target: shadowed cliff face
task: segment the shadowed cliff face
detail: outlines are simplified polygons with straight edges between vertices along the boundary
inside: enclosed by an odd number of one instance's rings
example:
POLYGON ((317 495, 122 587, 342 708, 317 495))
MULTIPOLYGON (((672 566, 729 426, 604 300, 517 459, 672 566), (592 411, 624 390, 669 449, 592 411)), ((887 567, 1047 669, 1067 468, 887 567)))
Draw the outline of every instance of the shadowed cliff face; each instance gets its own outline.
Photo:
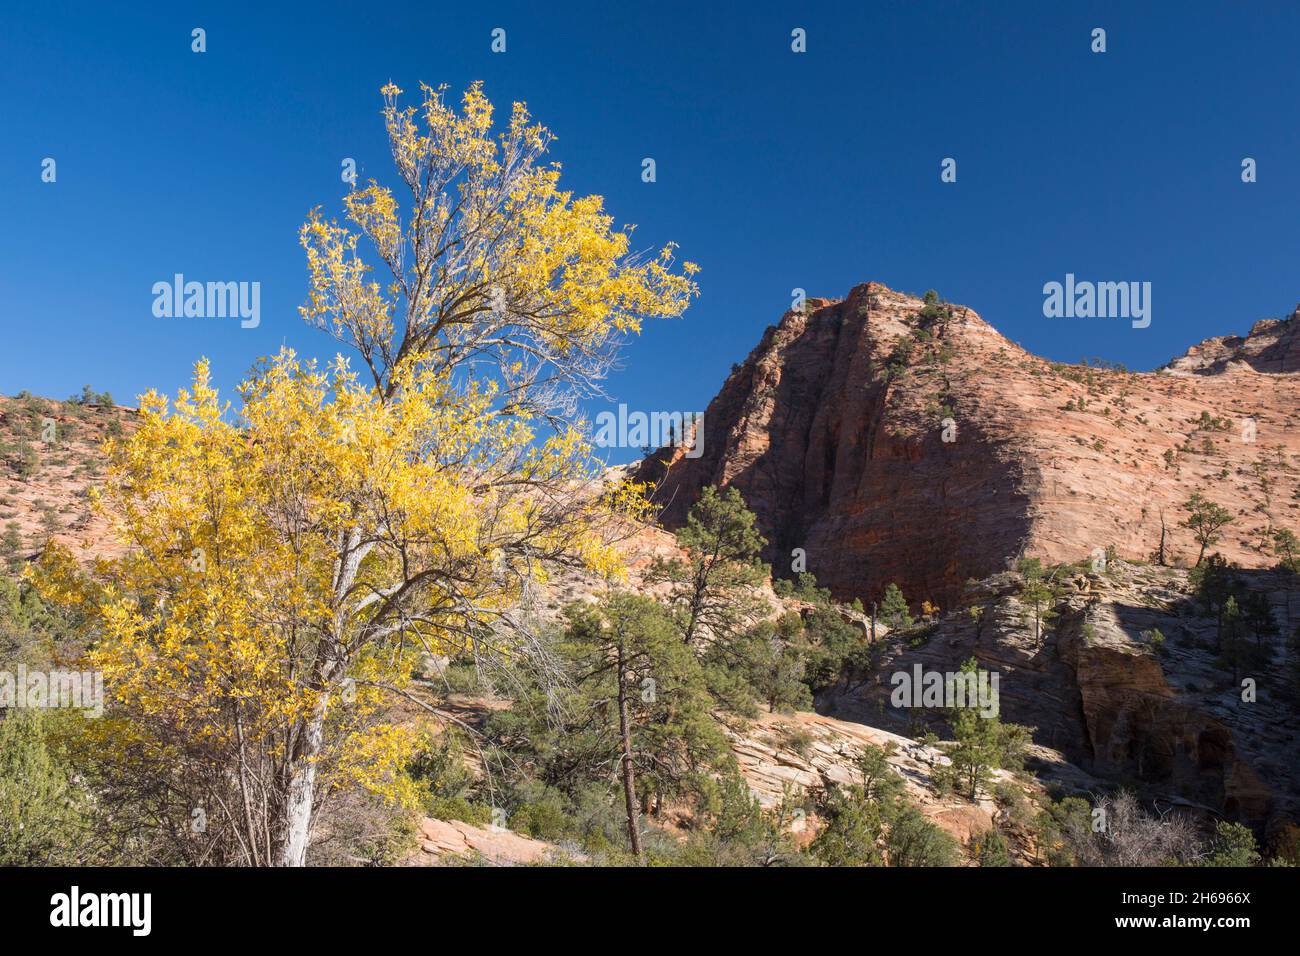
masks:
MULTIPOLYGON (((1300 812, 1300 715, 1294 705, 1286 638, 1300 620, 1300 597, 1293 574, 1276 570, 1240 572, 1243 585, 1266 598, 1279 630, 1263 639, 1265 664, 1249 674, 1256 684, 1256 697, 1249 701, 1215 652, 1215 618, 1199 607, 1187 570, 1115 562, 1104 572, 1078 572, 1066 582, 1055 610, 1061 615, 1041 640, 1036 640, 1018 593, 1024 582, 1016 573, 1003 573, 970 586, 965 601, 985 608, 981 625, 960 613, 947 615, 924 640, 885 639, 876 675, 858 684, 838 686, 819 695, 818 710, 838 719, 864 722, 917 737, 925 724, 943 735, 947 730, 942 711, 891 707, 891 674, 921 666, 925 671, 950 672, 971 657, 999 677, 1000 713, 1004 719, 1035 728, 1034 740, 1098 779, 1131 786, 1149 797, 1198 807, 1255 825, 1264 834, 1295 820, 1300 812), (1149 636, 1157 630, 1166 638, 1157 647, 1149 636)), ((1034 767, 1046 781, 1054 778, 1053 766, 1034 767)))
POLYGON ((1199 492, 1234 512, 1234 521, 1216 548, 1237 564, 1256 567, 1273 560, 1261 546, 1271 526, 1299 527, 1300 435, 1294 417, 1300 390, 1300 358, 1289 373, 1295 320, 1260 322, 1247 339, 1210 340, 1158 373, 1058 365, 1025 353, 964 306, 934 306, 869 282, 839 302, 810 299, 803 313, 788 312, 733 372, 704 414, 703 454, 694 460, 664 448, 641 463, 637 478, 657 482, 665 526, 678 527, 703 487, 714 484, 737 486, 759 518, 776 574, 790 573, 793 548, 805 549, 808 569, 839 598, 876 599, 891 580, 915 603, 925 598, 952 607, 965 581, 1002 571, 1024 553, 1069 562, 1111 546, 1121 557, 1148 558, 1160 544, 1162 512, 1170 559, 1196 560, 1197 545, 1180 525, 1190 493, 1199 492))

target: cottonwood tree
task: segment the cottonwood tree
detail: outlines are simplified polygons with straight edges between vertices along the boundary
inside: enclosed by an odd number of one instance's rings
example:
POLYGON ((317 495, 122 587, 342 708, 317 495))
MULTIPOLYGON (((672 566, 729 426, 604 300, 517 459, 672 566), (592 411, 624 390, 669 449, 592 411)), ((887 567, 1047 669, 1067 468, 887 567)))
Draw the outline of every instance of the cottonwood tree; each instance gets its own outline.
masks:
POLYGON ((572 415, 576 400, 596 389, 608 369, 621 333, 639 331, 643 317, 679 315, 697 292, 692 262, 676 270, 672 243, 651 256, 629 252, 633 226, 615 230, 599 196, 577 198, 559 188, 560 167, 542 161, 554 137, 516 102, 505 130, 493 138, 493 108, 477 82, 464 93, 459 112, 445 99, 444 90, 422 86, 422 105, 398 108, 401 90, 391 84, 384 87, 384 120, 396 168, 411 204, 405 224, 394 191, 375 182, 344 197, 348 226, 326 220, 315 210, 300 234, 311 272, 309 300, 301 311, 306 319, 359 351, 380 395, 391 398, 401 389, 393 374, 406 360, 445 369, 487 365, 500 383, 502 400, 511 412, 572 415), (386 286, 370 279, 371 265, 356 253, 364 238, 388 274, 386 286))
POLYGON ((384 694, 400 693, 414 654, 458 652, 522 659, 534 648, 510 609, 552 561, 581 561, 603 573, 618 573, 606 532, 609 515, 638 507, 635 488, 598 498, 582 491, 594 472, 576 404, 596 390, 621 341, 647 317, 679 315, 696 293, 693 264, 676 264, 671 244, 652 256, 631 252, 631 227, 615 228, 599 197, 578 198, 559 187, 559 168, 543 162, 552 135, 516 103, 502 132, 494 133, 492 106, 477 83, 454 105, 441 90, 423 87, 419 106, 398 107, 400 89, 385 86, 383 116, 400 185, 395 189, 373 182, 346 195, 342 225, 314 210, 300 233, 310 272, 304 318, 355 351, 362 365, 354 372, 342 356, 321 368, 285 351, 260 365, 242 387, 237 409, 219 400, 203 362, 173 407, 153 392, 143 398, 140 430, 111 448, 112 470, 99 502, 130 551, 82 576, 67 554, 53 550, 35 577, 47 596, 82 607, 96 639, 90 660, 104 672, 111 697, 109 719, 98 723, 106 772, 146 808, 135 816, 189 862, 303 865, 316 812, 338 787, 361 786, 401 802, 408 734, 383 719, 384 694))

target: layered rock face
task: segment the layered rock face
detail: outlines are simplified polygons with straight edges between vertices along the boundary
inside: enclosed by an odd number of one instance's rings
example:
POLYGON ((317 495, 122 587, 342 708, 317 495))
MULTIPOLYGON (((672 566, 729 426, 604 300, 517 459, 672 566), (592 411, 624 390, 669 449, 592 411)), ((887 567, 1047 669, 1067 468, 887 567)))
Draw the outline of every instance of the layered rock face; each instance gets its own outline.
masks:
POLYGON ((999 677, 1000 714, 1004 719, 1036 728, 1036 772, 1043 781, 1060 783, 1068 790, 1095 789, 1073 775, 1076 767, 1099 779, 1135 787, 1163 804, 1177 803, 1253 823, 1265 834, 1300 817, 1300 715, 1295 708, 1285 636, 1300 622, 1300 598, 1291 575, 1282 571, 1243 572, 1244 583, 1267 599, 1279 631, 1264 640, 1270 665, 1250 674, 1255 692, 1250 696, 1216 660, 1214 619, 1198 608, 1187 570, 1111 562, 1105 571, 1081 575, 1055 607, 1060 618, 1036 641, 1028 608, 1018 598, 1022 580, 1011 572, 971 585, 964 598, 985 610, 981 623, 963 614, 948 615, 924 641, 886 642, 875 678, 858 685, 830 690, 818 699, 819 710, 831 716, 888 727, 915 735, 927 723, 944 732, 942 710, 893 707, 891 675, 919 666, 926 672, 951 672, 971 657, 999 677), (1065 761, 1050 759, 1055 750, 1065 761), (1157 630, 1165 640, 1150 639, 1157 630))
MULTIPOLYGON (((908 799, 931 821, 967 846, 972 837, 998 824, 1011 833, 1013 825, 989 793, 974 801, 939 790, 934 783, 935 769, 950 762, 939 750, 894 733, 813 713, 802 712, 790 714, 761 714, 742 730, 726 727, 739 769, 761 804, 768 809, 778 807, 790 792, 806 792, 835 784, 843 787, 860 782, 860 772, 852 762, 864 746, 886 749, 888 762, 903 780, 908 799)), ((1027 798, 1041 793, 1041 787, 999 769, 993 774, 994 785, 1017 789, 1027 798)), ((1023 862, 1030 842, 1024 834, 1013 832, 1013 853, 1023 862)), ((796 831, 802 843, 810 842, 822 822, 812 818, 805 829, 796 831)))
POLYGON ((1275 373, 1300 372, 1300 308, 1287 320, 1266 319, 1257 322, 1246 337, 1224 336, 1209 339, 1192 348, 1184 355, 1165 367, 1172 371, 1211 374, 1225 371, 1235 364, 1260 372, 1275 373))
POLYGON ((1194 563, 1200 548, 1180 523, 1188 516, 1182 505, 1195 491, 1229 509, 1235 517, 1215 549, 1247 568, 1273 562, 1265 546, 1270 527, 1299 528, 1300 429, 1295 417, 1300 391, 1299 320, 1259 322, 1249 337, 1209 340, 1166 368, 1150 373, 1052 363, 1026 353, 964 306, 931 305, 873 282, 855 287, 844 301, 809 300, 804 311, 787 313, 727 380, 704 414, 701 457, 687 459, 680 449, 661 449, 642 462, 636 477, 657 482, 665 526, 677 527, 705 485, 735 485, 758 516, 776 573, 786 572, 801 547, 809 570, 839 598, 876 599, 891 580, 911 599, 953 605, 965 581, 998 573, 1026 553, 1051 562, 1072 561, 1109 547, 1121 557, 1148 559, 1164 540, 1167 558, 1194 563))

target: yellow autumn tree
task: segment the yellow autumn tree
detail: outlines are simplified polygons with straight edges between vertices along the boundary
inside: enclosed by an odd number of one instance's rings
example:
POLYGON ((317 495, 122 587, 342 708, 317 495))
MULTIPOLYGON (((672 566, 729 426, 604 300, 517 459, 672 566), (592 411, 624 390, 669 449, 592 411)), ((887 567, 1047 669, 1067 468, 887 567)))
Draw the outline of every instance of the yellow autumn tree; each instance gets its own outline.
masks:
POLYGON ((313 212, 301 231, 310 273, 304 317, 355 350, 365 368, 359 375, 342 355, 323 367, 285 350, 258 365, 231 406, 217 396, 205 361, 173 404, 152 392, 142 398, 139 430, 110 448, 112 467, 96 504, 109 516, 127 552, 84 573, 63 551, 50 551, 32 576, 47 598, 78 608, 87 624, 90 664, 104 671, 108 716, 86 731, 107 798, 133 808, 132 824, 186 862, 303 865, 317 810, 339 790, 358 787, 398 804, 411 796, 402 771, 412 740, 384 716, 420 654, 489 649, 520 658, 533 650, 513 611, 523 590, 559 562, 580 562, 609 575, 619 571, 608 537, 612 520, 644 505, 634 487, 595 497, 586 492, 594 470, 577 403, 598 388, 621 339, 647 317, 680 315, 696 292, 691 264, 676 265, 671 245, 650 256, 631 252, 630 227, 616 229, 598 197, 577 198, 559 188, 559 167, 541 163, 552 137, 517 103, 504 130, 494 136, 492 107, 476 83, 454 108, 440 89, 422 88, 421 106, 398 109, 396 87, 384 87, 384 117, 407 207, 392 190, 373 182, 346 195, 344 225, 313 212))

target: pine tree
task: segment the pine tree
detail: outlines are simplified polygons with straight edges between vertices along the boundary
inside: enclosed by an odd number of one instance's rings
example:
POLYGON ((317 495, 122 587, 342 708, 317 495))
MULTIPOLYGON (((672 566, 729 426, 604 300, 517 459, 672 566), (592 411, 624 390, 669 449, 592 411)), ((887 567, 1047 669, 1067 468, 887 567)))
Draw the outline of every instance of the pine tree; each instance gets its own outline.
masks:
POLYGON ((566 636, 577 671, 575 682, 582 695, 580 721, 596 720, 597 740, 604 740, 616 756, 630 848, 639 861, 646 861, 640 818, 644 812, 657 812, 663 800, 683 794, 698 783, 694 777, 723 762, 730 753, 720 730, 710 713, 712 705, 702 670, 692 650, 681 642, 671 619, 661 605, 643 596, 615 593, 596 607, 580 603, 569 610, 566 636))
MULTIPOLYGON (((977 799, 980 788, 987 786, 995 768, 1018 769, 1023 752, 1031 737, 1032 729, 1014 724, 1004 724, 996 714, 986 716, 978 703, 967 701, 966 706, 953 706, 948 709, 947 717, 953 732, 954 742, 940 745, 940 749, 949 757, 950 763, 935 773, 941 783, 952 786, 970 800, 977 799)), ((987 680, 987 672, 981 672, 973 656, 961 666, 960 674, 974 676, 981 685, 987 680)))
POLYGON ((1215 831, 1208 844, 1206 856, 1203 861, 1203 865, 1211 867, 1247 867, 1256 865, 1260 861, 1260 856, 1254 835, 1250 829, 1242 824, 1220 820, 1216 822, 1215 831))
POLYGON ((1219 619, 1219 642, 1220 664, 1232 670, 1234 684, 1239 681, 1242 658, 1240 644, 1240 634, 1244 625, 1242 612, 1235 595, 1229 595, 1224 603, 1219 619))
POLYGON ((1194 493, 1183 506, 1190 516, 1179 525, 1190 530, 1200 547, 1196 564, 1200 566, 1207 548, 1217 543, 1220 539, 1220 530, 1234 519, 1228 510, 1205 498, 1199 493, 1194 493))
POLYGON ((47 738, 47 732, 52 721, 39 710, 24 710, 0 718, 0 866, 67 865, 87 862, 81 852, 89 826, 91 805, 88 795, 74 783, 71 769, 57 758, 47 738))
POLYGON ((1025 558, 1018 562, 1017 568, 1024 580, 1024 584, 1019 594, 1019 600, 1031 611, 1035 646, 1041 645, 1044 627, 1058 616, 1054 608, 1057 595, 1039 558, 1025 558))
POLYGON ((854 785, 844 788, 831 783, 824 796, 820 809, 824 824, 809 848, 812 854, 825 865, 839 867, 881 866, 885 861, 879 845, 884 828, 880 805, 868 797, 860 786, 854 785))
POLYGON ((739 675, 772 712, 812 708, 811 690, 805 680, 809 654, 802 620, 796 612, 789 612, 774 622, 764 621, 728 646, 713 644, 705 651, 704 660, 711 666, 713 673, 739 675))
POLYGON ((1013 865, 1007 840, 1000 830, 995 827, 972 836, 970 842, 970 854, 980 867, 1007 867, 1013 865))
POLYGON ((884 847, 889 867, 945 867, 958 865, 959 859, 959 847, 956 840, 926 817, 913 805, 903 804, 892 814, 886 830, 884 847))
POLYGON ((702 640, 726 643, 734 639, 742 628, 758 619, 764 605, 755 590, 767 578, 758 558, 766 543, 756 527, 754 514, 748 510, 739 491, 732 486, 721 492, 709 485, 689 511, 687 523, 677 534, 678 543, 687 551, 688 559, 656 559, 647 573, 646 584, 669 583, 669 599, 684 643, 690 645, 702 640))
POLYGON ((1292 572, 1300 571, 1300 541, 1295 534, 1288 529, 1278 528, 1273 530, 1273 549, 1283 567, 1292 572))
POLYGON ((901 590, 896 583, 890 582, 886 587, 880 603, 879 620, 892 630, 908 627, 913 624, 913 619, 910 614, 908 603, 901 590))
POLYGON ((891 804, 903 796, 904 788, 903 779, 890 763, 888 758, 895 750, 892 742, 886 747, 877 747, 866 743, 858 750, 853 760, 853 764, 859 775, 861 788, 866 797, 883 804, 891 804))

